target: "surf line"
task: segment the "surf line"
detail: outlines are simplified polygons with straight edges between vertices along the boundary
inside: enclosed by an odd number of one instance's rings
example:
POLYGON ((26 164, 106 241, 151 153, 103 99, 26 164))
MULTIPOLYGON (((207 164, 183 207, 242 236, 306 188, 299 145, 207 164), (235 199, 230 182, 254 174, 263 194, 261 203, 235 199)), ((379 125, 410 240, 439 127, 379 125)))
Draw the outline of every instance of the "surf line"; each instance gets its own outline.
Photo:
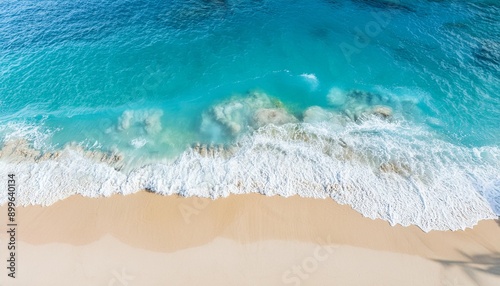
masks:
POLYGON ((7 227, 8 241, 7 248, 9 252, 9 259, 7 259, 7 268, 9 271, 7 275, 12 278, 16 278, 16 241, 16 233, 17 229, 16 216, 16 183, 15 174, 8 174, 7 184, 8 192, 8 197, 7 210, 8 220, 7 227))

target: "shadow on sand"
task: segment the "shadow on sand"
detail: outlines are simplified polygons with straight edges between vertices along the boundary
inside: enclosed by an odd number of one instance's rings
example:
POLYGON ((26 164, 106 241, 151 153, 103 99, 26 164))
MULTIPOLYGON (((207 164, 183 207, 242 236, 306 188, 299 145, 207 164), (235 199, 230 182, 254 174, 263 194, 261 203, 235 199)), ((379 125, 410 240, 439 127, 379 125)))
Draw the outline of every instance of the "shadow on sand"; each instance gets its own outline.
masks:
MULTIPOLYGON (((458 267, 471 278, 475 282, 479 281, 478 273, 483 273, 500 277, 500 253, 494 253, 486 255, 476 255, 470 256, 460 251, 464 258, 462 261, 444 260, 434 260, 446 267, 458 267)), ((497 223, 500 223, 497 219, 497 223)))

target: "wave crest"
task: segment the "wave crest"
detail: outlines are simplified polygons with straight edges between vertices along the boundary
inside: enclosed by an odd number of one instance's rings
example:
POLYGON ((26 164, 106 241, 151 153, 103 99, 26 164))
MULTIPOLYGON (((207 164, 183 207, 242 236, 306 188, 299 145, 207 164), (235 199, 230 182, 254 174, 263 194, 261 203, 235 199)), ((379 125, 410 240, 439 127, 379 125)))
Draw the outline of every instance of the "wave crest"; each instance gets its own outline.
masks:
MULTIPOLYGON (((473 226, 480 220, 494 218, 499 214, 500 180, 498 172, 500 159, 500 150, 495 147, 470 148, 457 146, 439 139, 432 134, 399 121, 388 121, 376 116, 363 121, 341 120, 336 114, 318 107, 304 113, 304 119, 321 116, 323 121, 307 120, 302 123, 288 123, 281 125, 268 124, 240 137, 235 145, 227 146, 215 146, 197 145, 185 151, 174 162, 161 162, 137 168, 126 174, 113 167, 115 163, 100 159, 104 158, 68 147, 56 157, 41 158, 35 161, 20 160, 15 163, 0 159, 0 173, 15 172, 22 182, 18 191, 18 199, 21 204, 51 204, 72 194, 80 194, 91 197, 106 196, 116 193, 127 194, 146 189, 165 195, 195 196, 217 198, 230 195, 256 192, 270 196, 274 195, 331 198, 342 204, 348 204, 367 217, 384 219, 392 224, 417 225, 426 231, 433 230, 462 229, 473 226)), ((2 193, 0 200, 5 203, 7 197, 2 193)))

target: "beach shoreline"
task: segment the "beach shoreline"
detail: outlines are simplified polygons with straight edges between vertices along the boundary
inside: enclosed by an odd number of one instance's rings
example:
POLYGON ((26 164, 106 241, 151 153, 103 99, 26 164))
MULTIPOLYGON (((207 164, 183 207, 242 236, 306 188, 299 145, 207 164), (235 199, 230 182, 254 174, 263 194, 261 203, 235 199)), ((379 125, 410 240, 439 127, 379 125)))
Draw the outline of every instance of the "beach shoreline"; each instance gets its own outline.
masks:
MULTIPOLYGON (((369 285, 370 277, 375 277, 385 285, 394 285, 410 278, 410 273, 422 273, 422 277, 415 276, 413 282, 406 285, 455 285, 442 283, 445 274, 447 281, 463 281, 461 285, 494 285, 500 281, 497 267, 500 263, 500 224, 495 220, 482 221, 472 229, 461 231, 433 231, 426 233, 417 227, 390 226, 386 221, 367 219, 349 207, 327 200, 292 197, 268 197, 256 194, 235 195, 215 200, 174 196, 162 196, 147 192, 140 192, 132 195, 97 198, 74 196, 47 207, 31 206, 17 208, 19 252, 19 262, 23 270, 16 279, 22 285, 32 273, 44 273, 37 267, 50 271, 56 264, 66 269, 61 276, 50 275, 52 280, 36 285, 63 285, 71 280, 71 274, 92 267, 92 275, 79 277, 80 281, 102 283, 102 270, 109 276, 112 271, 107 268, 111 264, 126 264, 128 269, 143 279, 131 285, 160 285, 166 281, 178 281, 172 285, 196 285, 182 280, 190 276, 179 270, 192 265, 198 265, 201 269, 194 269, 193 282, 212 278, 225 285, 239 281, 243 285, 324 285, 333 281, 343 281, 352 285, 369 285), (180 271, 163 278, 160 271, 155 275, 150 261, 171 265, 180 271), (355 268, 368 263, 373 264, 361 281, 354 273, 347 275, 348 263, 355 268), (230 268, 235 272, 216 277, 207 269, 217 270, 217 265, 230 268), (93 262, 77 259, 85 253, 95 253, 93 262), (37 265, 35 261, 47 261, 47 265, 37 265), (399 272, 395 273, 386 267, 397 267, 399 272), (249 275, 241 278, 241 270, 249 275), (133 258, 126 263, 124 257, 133 258), (235 264, 226 265, 228 259, 235 264), (178 259, 184 263, 172 263, 178 259), (310 273, 305 271, 318 268, 310 273), (318 284, 312 281, 324 281, 318 284)), ((0 238, 5 242, 6 232, 2 231, 0 238)), ((7 207, 1 206, 3 214, 7 207)))

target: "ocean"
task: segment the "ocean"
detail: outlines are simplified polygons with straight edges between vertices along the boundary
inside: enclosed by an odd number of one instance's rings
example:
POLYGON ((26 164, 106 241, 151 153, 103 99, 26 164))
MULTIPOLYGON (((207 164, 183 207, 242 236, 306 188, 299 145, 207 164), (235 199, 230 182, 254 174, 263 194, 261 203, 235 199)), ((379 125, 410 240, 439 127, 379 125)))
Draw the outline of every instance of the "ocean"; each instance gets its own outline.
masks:
MULTIPOLYGON (((241 193, 328 198, 350 206, 367 217, 384 219, 393 224, 416 225, 425 230, 456 230, 474 226, 479 220, 495 218, 500 215, 500 1, 489 0, 463 1, 344 0, 217 0, 17 1, 0 1, 0 176, 15 173, 19 184, 17 198, 19 204, 49 205, 74 194, 95 197, 138 192, 145 189, 159 194, 218 198, 241 193)), ((0 192, 0 203, 7 202, 7 192, 0 192)))

